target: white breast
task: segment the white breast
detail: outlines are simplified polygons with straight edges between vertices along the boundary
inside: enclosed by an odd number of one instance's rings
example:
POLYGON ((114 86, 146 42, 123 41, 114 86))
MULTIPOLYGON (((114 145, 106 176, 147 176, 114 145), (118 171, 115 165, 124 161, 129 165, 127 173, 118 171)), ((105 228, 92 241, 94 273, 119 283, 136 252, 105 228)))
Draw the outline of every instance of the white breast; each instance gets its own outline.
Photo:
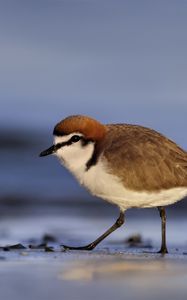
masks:
POLYGON ((122 184, 117 176, 110 174, 107 171, 106 163, 102 159, 94 166, 93 166, 87 171, 83 168, 78 168, 71 171, 77 178, 81 185, 83 185, 94 195, 110 202, 119 206, 121 210, 125 211, 127 209, 133 207, 138 207, 142 208, 149 207, 155 207, 168 205, 173 203, 183 198, 187 195, 187 188, 182 187, 169 189, 167 190, 162 190, 158 192, 141 192, 133 191, 128 189, 122 184))

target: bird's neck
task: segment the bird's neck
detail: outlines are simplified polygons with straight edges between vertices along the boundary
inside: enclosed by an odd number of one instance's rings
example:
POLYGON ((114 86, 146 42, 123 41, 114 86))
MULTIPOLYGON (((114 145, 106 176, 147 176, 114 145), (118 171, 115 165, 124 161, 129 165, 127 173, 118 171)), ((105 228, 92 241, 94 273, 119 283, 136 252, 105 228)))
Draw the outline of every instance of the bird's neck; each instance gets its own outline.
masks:
POLYGON ((67 153, 67 155, 63 156, 63 160, 61 160, 62 164, 80 181, 85 172, 87 172, 88 169, 87 164, 88 166, 88 162, 90 162, 93 156, 94 152, 94 144, 91 143, 84 148, 79 154, 79 152, 71 153, 72 154, 67 153))

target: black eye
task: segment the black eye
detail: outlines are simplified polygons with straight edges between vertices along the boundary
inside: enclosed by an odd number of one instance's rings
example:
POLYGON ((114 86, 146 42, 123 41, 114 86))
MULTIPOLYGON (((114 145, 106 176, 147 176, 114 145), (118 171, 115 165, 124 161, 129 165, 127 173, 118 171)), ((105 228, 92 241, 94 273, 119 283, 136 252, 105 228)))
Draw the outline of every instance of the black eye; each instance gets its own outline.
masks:
POLYGON ((76 135, 75 135, 71 137, 71 142, 75 143, 79 141, 81 138, 80 136, 76 135))

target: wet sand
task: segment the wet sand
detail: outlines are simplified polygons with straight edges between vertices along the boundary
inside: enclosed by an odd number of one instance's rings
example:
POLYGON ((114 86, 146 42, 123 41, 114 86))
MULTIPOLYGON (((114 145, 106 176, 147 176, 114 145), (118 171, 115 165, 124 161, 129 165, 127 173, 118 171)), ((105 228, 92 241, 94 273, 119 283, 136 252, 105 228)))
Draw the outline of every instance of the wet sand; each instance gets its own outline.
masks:
POLYGON ((168 213, 168 245, 170 254, 163 256, 159 254, 155 254, 160 245, 160 220, 158 214, 154 210, 128 211, 125 226, 114 233, 93 251, 64 251, 60 243, 68 243, 72 245, 82 245, 91 241, 97 237, 112 224, 117 216, 117 211, 113 210, 106 211, 98 208, 90 210, 74 206, 65 208, 61 210, 49 208, 45 209, 36 207, 27 211, 22 211, 2 216, 0 224, 1 247, 21 243, 26 249, 4 251, 2 247, 0 251, 0 281, 1 299, 29 300, 34 299, 44 300, 53 299, 106 299, 110 300, 117 299, 187 299, 187 239, 186 234, 187 220, 183 214, 179 212, 175 215, 173 210, 168 213), (54 252, 46 252, 44 248, 36 249, 29 248, 30 244, 37 246, 42 243, 47 234, 47 244, 54 252), (136 237, 139 233, 138 243, 132 243, 132 237, 136 237))

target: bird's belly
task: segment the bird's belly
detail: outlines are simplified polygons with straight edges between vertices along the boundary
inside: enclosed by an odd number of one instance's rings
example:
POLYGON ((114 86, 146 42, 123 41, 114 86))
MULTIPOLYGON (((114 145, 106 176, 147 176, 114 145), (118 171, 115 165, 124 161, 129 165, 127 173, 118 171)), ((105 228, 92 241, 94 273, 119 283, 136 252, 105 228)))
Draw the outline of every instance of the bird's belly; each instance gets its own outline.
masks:
POLYGON ((92 167, 89 171, 85 172, 85 173, 79 181, 94 195, 119 206, 121 210, 125 210, 132 207, 137 207, 141 208, 150 207, 165 206, 174 203, 179 200, 187 196, 187 187, 181 187, 173 188, 166 190, 161 190, 152 192, 144 191, 134 191, 127 188, 121 183, 118 177, 108 173, 101 163, 96 165, 92 167))

